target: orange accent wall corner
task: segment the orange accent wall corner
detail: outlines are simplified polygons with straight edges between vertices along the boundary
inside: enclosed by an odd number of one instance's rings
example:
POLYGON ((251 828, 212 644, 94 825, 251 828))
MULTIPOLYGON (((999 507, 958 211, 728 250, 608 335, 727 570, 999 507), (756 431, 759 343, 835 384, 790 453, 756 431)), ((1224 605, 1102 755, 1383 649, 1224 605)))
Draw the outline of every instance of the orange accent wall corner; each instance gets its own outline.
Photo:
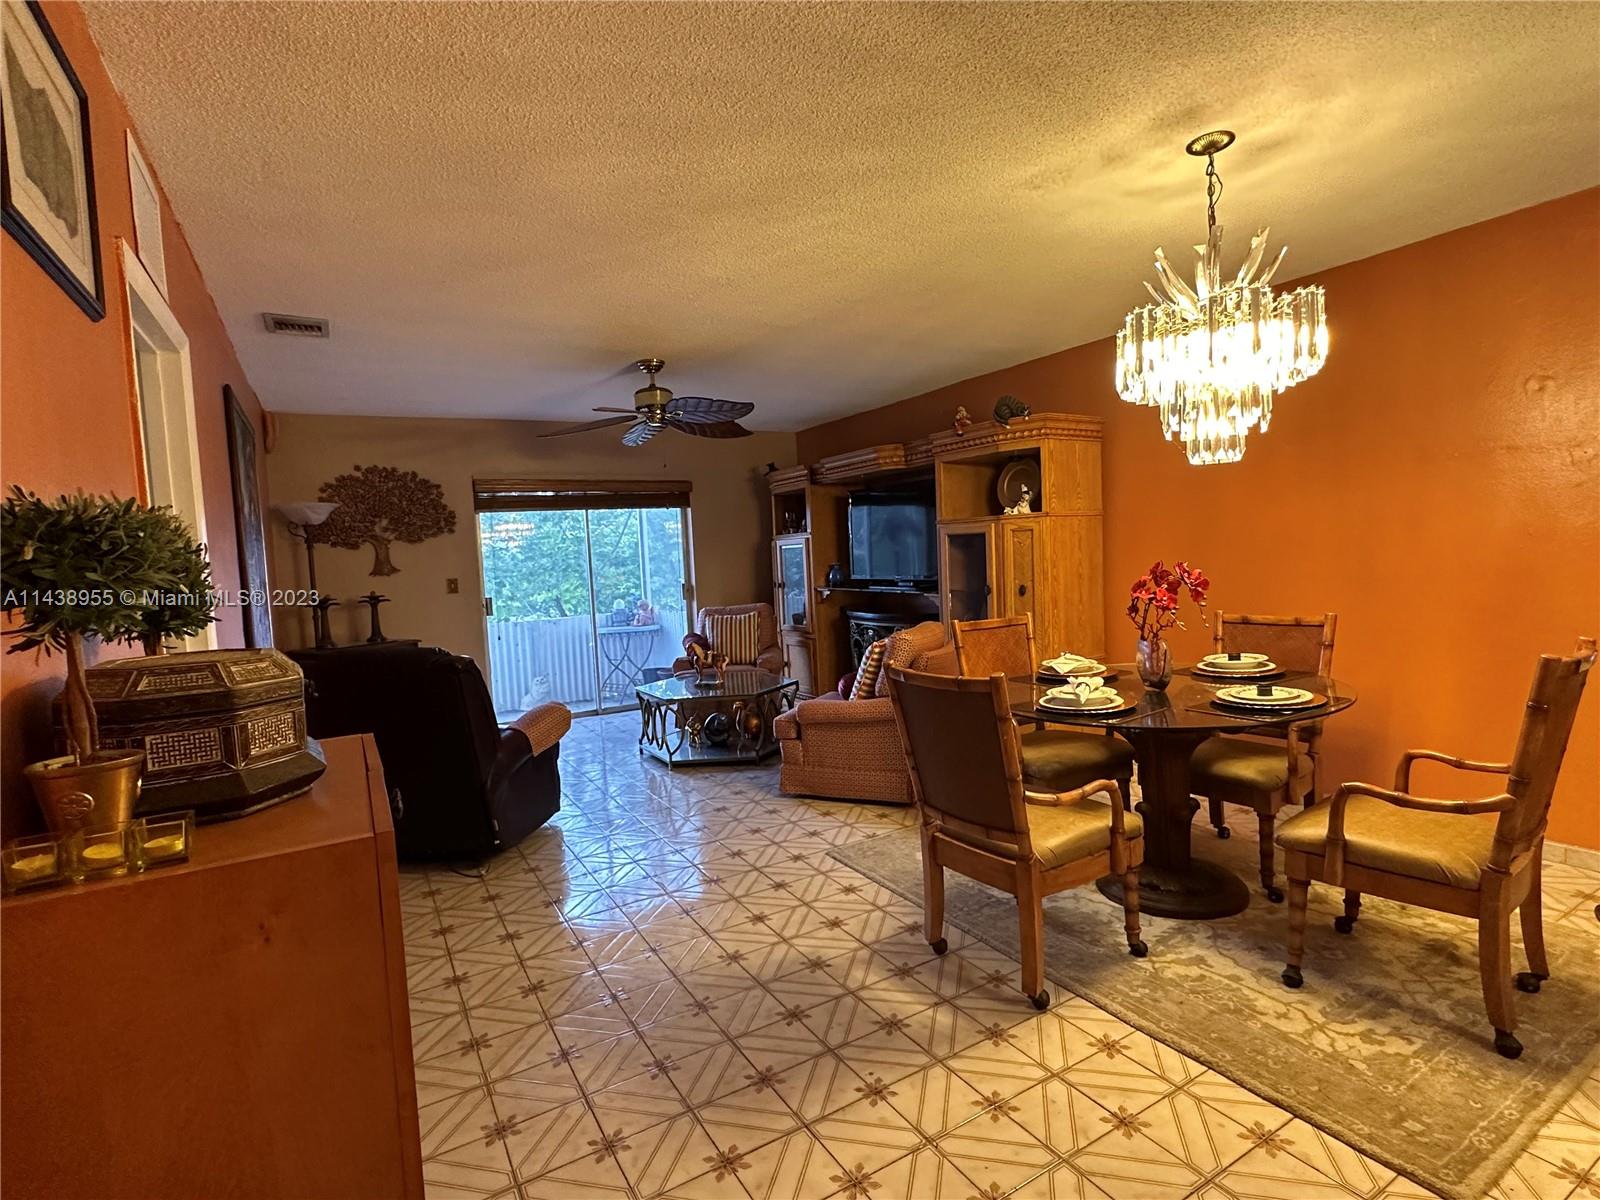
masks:
MULTIPOLYGON (((125 142, 132 121, 102 62, 78 3, 46 2, 43 11, 88 96, 106 316, 91 321, 11 236, 0 234, 0 481, 48 495, 80 489, 126 496, 141 495, 141 454, 129 339, 127 303, 118 240, 135 241, 125 142)), ((209 548, 217 588, 237 589, 239 576, 230 469, 221 388, 229 383, 260 430, 262 414, 181 228, 162 196, 169 303, 189 338, 209 548)), ((48 706, 62 675, 61 659, 25 654, 0 658, 0 833, 10 837, 36 825, 36 809, 19 772, 23 763, 49 752, 48 706)), ((242 645, 240 611, 221 609, 218 636, 222 645, 242 645)))

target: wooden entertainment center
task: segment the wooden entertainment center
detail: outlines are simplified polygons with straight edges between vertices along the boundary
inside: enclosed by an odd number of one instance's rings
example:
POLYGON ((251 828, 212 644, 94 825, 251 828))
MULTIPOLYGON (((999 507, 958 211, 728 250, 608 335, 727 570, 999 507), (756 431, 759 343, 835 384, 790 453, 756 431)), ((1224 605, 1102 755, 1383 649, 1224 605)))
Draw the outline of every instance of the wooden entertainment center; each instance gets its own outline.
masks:
POLYGON ((1102 423, 1095 417, 1043 412, 1002 425, 992 421, 972 424, 963 434, 945 430, 914 442, 876 446, 773 472, 769 477, 773 530, 774 605, 790 676, 799 681, 802 697, 827 692, 853 664, 845 610, 870 607, 880 619, 959 621, 1031 612, 1041 652, 1071 651, 1098 656, 1104 652, 1101 472, 1102 423), (847 496, 861 486, 932 477, 937 523, 937 591, 825 584, 833 564, 848 572, 847 496), (996 489, 1002 469, 1021 458, 1038 467, 1041 489, 1029 514, 1006 514, 996 489))

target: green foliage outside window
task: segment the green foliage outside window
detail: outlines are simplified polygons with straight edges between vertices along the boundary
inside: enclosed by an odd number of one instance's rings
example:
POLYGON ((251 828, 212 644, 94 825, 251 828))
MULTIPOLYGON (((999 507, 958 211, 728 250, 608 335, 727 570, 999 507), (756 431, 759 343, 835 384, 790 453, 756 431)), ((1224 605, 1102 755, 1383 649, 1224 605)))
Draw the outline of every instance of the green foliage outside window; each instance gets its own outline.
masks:
POLYGON ((585 540, 585 516, 592 545, 595 602, 601 622, 619 605, 631 616, 642 599, 661 612, 682 612, 684 579, 682 515, 678 509, 606 509, 590 511, 540 511, 479 514, 486 587, 494 605, 495 620, 545 619, 589 615, 589 549, 585 540))

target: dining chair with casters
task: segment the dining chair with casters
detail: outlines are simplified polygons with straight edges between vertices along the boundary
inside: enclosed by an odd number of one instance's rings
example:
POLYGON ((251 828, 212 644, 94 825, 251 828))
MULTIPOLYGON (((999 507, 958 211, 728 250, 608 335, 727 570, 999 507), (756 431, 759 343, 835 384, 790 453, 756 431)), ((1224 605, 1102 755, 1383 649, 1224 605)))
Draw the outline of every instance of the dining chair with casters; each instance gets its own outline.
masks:
MULTIPOLYGON (((1220 839, 1230 837, 1223 806, 1230 803, 1253 809, 1258 817, 1260 881, 1268 900, 1278 904, 1285 895, 1276 885, 1274 833, 1278 813, 1289 802, 1310 806, 1321 793, 1320 748, 1323 723, 1313 720, 1280 727, 1270 727, 1239 736, 1216 736, 1199 745, 1191 759, 1191 793, 1207 799, 1209 819, 1220 839)), ((1331 672, 1337 616, 1333 613, 1302 617, 1218 613, 1215 617, 1214 642, 1216 653, 1263 653, 1284 671, 1327 675, 1331 672)))
POLYGON ((1512 988, 1535 994, 1549 975, 1542 925, 1541 860, 1549 806, 1587 677, 1596 660, 1596 640, 1584 637, 1572 656, 1541 656, 1510 763, 1473 761, 1430 750, 1409 750, 1401 754, 1393 790, 1362 782, 1340 784, 1329 802, 1292 817, 1276 833, 1285 854, 1289 888, 1287 963, 1281 978, 1288 987, 1301 987, 1309 883, 1314 881, 1345 889, 1343 915, 1334 921, 1339 933, 1353 934, 1364 892, 1478 921, 1480 982, 1497 1052, 1511 1059, 1519 1056, 1512 988), (1481 799, 1432 799, 1411 792, 1411 770, 1417 761, 1437 762, 1457 770, 1504 776, 1503 790, 1481 799), (1529 970, 1511 975, 1509 917, 1518 909, 1529 970))
POLYGON ((1024 788, 1018 730, 1009 712, 1006 677, 968 678, 889 668, 889 691, 919 813, 923 863, 925 936, 936 954, 944 954, 944 872, 947 868, 1013 895, 1018 905, 1022 989, 1036 1009, 1045 1010, 1051 1001, 1043 983, 1043 898, 1116 872, 1124 881, 1124 929, 1130 953, 1143 958, 1149 952, 1139 933, 1138 870, 1144 854, 1141 817, 1127 809, 1117 783, 1107 778, 1061 793, 1032 792, 1024 788), (1093 799, 1104 794, 1109 804, 1093 799))
MULTIPOLYGON (((1111 779, 1118 785, 1125 808, 1132 808, 1131 785, 1135 760, 1131 746, 1112 732, 1076 732, 1059 729, 1046 729, 1037 724, 1021 734, 1022 773, 1025 783, 1054 792, 1074 790, 1100 779, 1111 779)), ((1015 616, 951 623, 959 675, 982 678, 994 673, 1032 678, 1039 669, 1031 613, 1015 616)))

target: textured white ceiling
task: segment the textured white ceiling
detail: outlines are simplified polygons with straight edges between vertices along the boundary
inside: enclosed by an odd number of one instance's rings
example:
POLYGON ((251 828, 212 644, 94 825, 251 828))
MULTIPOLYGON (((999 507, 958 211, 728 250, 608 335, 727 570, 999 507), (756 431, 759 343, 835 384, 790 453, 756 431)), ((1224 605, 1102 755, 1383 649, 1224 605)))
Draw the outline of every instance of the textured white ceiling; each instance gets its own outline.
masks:
POLYGON ((252 382, 269 408, 316 412, 578 418, 593 404, 626 403, 635 382, 616 371, 645 354, 669 360, 663 382, 678 391, 757 401, 753 427, 791 430, 1108 334, 1136 302, 1156 244, 1185 264, 1204 227, 1203 164, 1181 153, 1188 136, 1217 126, 1237 129, 1240 142, 1220 158, 1227 262, 1236 263, 1261 222, 1292 247, 1282 278, 1299 276, 1600 182, 1600 6, 1588 4, 577 4, 89 2, 89 21, 199 259, 252 382), (259 324, 263 309, 331 318, 330 342, 268 337, 259 324))

